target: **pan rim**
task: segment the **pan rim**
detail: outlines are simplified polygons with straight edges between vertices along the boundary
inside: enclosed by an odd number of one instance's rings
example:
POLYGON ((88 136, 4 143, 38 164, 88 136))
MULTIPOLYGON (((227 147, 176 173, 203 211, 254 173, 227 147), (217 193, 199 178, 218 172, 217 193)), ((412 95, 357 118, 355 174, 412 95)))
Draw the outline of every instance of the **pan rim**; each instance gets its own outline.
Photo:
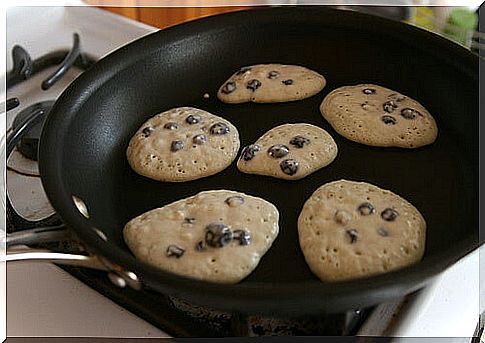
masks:
POLYGON ((143 282, 165 294, 172 294, 195 302, 202 301, 207 306, 224 309, 240 308, 248 311, 269 312, 295 312, 308 313, 314 311, 337 312, 351 304, 359 305, 359 298, 367 298, 365 304, 373 305, 383 300, 389 300, 389 293, 408 293, 418 289, 435 276, 481 245, 477 233, 468 235, 450 250, 430 257, 419 264, 419 268, 411 267, 368 278, 335 283, 325 283, 304 281, 286 284, 266 283, 242 283, 234 285, 223 285, 190 279, 159 270, 137 260, 127 252, 116 246, 116 249, 106 249, 106 243, 97 236, 77 210, 70 200, 70 195, 62 183, 62 165, 63 146, 59 146, 54 159, 50 147, 59 145, 69 121, 65 119, 68 112, 73 116, 88 97, 111 78, 134 62, 133 58, 129 63, 124 61, 125 54, 134 54, 137 59, 145 56, 144 45, 162 38, 167 41, 178 40, 177 35, 190 35, 191 31, 210 28, 213 23, 220 28, 240 17, 247 16, 249 11, 254 21, 256 11, 264 18, 269 18, 269 12, 283 16, 298 17, 292 11, 315 15, 352 17, 364 21, 369 21, 377 26, 381 24, 413 32, 422 39, 433 39, 440 45, 445 46, 462 60, 478 64, 478 58, 462 47, 443 38, 422 29, 361 13, 309 6, 300 6, 288 8, 261 8, 222 14, 185 23, 147 35, 113 52, 101 60, 90 70, 82 74, 66 89, 56 102, 50 116, 46 122, 41 136, 39 167, 42 182, 50 202, 68 226, 72 227, 82 241, 94 252, 140 276, 143 282), (95 73, 99 78, 94 86, 88 76, 95 73), (234 295, 241 291, 245 292, 248 298, 240 299, 234 295), (355 293, 355 284, 360 285, 355 293))

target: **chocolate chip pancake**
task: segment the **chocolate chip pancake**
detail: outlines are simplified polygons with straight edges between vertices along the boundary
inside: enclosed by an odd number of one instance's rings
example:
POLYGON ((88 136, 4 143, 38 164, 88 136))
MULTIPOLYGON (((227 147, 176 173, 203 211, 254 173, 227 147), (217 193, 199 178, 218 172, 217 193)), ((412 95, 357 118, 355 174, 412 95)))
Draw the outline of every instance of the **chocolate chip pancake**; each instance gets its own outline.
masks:
POLYGON ((270 64, 261 64, 243 67, 231 76, 219 89, 217 96, 222 102, 235 104, 247 102, 264 103, 272 103, 294 101, 301 100, 312 96, 320 92, 326 86, 326 81, 324 77, 316 72, 305 67, 294 65, 270 64))
POLYGON ((323 116, 339 134, 350 140, 372 146, 387 147, 416 148, 431 144, 437 139, 438 130, 435 120, 423 105, 412 99, 393 90, 376 85, 368 84, 361 84, 354 86, 346 86, 338 88, 327 95, 320 106, 320 110, 323 116))
POLYGON ((127 158, 133 170, 139 174, 159 181, 174 182, 190 181, 215 174, 227 168, 236 157, 240 146, 238 129, 228 121, 208 112, 193 107, 178 107, 161 113, 146 121, 138 130, 130 141, 127 150, 127 158))
POLYGON ((392 192, 368 183, 342 180, 328 183, 317 189, 305 203, 298 220, 299 242, 306 260, 311 270, 323 281, 335 281, 359 278, 380 274, 406 267, 419 261, 423 257, 425 246, 426 223, 419 211, 406 200, 392 192))
POLYGON ((192 278, 221 283, 237 283, 251 273, 277 237, 279 230, 279 213, 274 205, 262 199, 238 192, 223 190, 201 192, 193 196, 144 213, 128 222, 123 231, 126 244, 138 259, 161 269, 192 278))

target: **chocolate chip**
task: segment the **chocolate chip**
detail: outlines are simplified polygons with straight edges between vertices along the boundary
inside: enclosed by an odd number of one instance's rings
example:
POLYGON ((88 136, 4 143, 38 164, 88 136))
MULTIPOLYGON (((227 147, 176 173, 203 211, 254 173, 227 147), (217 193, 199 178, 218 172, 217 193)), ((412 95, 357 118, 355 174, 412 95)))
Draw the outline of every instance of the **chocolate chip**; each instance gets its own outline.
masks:
POLYGON ((143 133, 145 138, 150 136, 151 134, 154 130, 152 127, 147 127, 143 129, 142 132, 143 133))
POLYGON ((210 128, 210 133, 214 135, 224 135, 230 132, 230 130, 227 124, 221 122, 213 124, 210 128))
POLYGON ((375 89, 367 88, 363 90, 363 93, 367 95, 375 94, 376 92, 376 90, 375 89))
POLYGON ((241 196, 235 195, 237 196, 232 196, 228 197, 225 201, 225 203, 231 207, 235 207, 243 204, 244 202, 244 198, 241 196))
POLYGON ((268 150, 268 154, 272 157, 276 159, 281 158, 285 156, 289 153, 289 149, 287 146, 280 144, 279 144, 271 146, 268 150))
POLYGON ((280 73, 277 71, 270 71, 267 76, 270 79, 274 79, 278 77, 280 73))
POLYGON ((195 247, 197 251, 201 251, 206 250, 207 247, 204 241, 199 241, 196 245, 196 247, 195 247))
POLYGON ((402 118, 403 117, 406 119, 415 119, 417 115, 421 116, 421 114, 416 110, 410 108, 406 108, 401 111, 402 118))
POLYGON ((355 243, 358 239, 358 231, 355 229, 349 229, 345 231, 350 238, 350 242, 351 244, 355 243))
POLYGON ((289 80, 285 80, 281 82, 285 85, 291 85, 293 84, 293 80, 291 79, 287 79, 289 80))
POLYGON ((385 116, 382 116, 381 120, 387 125, 395 125, 397 122, 395 118, 391 116, 387 115, 383 115, 385 116))
POLYGON ((186 122, 191 125, 199 123, 201 121, 201 117, 198 115, 190 115, 186 118, 186 122))
POLYGON ((377 231, 379 235, 385 237, 389 236, 389 232, 385 229, 383 228, 379 228, 377 231))
POLYGON ((299 162, 293 159, 285 159, 287 160, 283 160, 280 164, 280 167, 283 172, 284 173, 291 176, 292 175, 296 174, 298 170, 299 162))
POLYGON ((234 233, 233 239, 236 240, 238 240, 240 245, 249 245, 251 242, 251 238, 250 234, 246 231, 242 230, 235 230, 234 233))
POLYGON ((178 125, 176 123, 172 122, 169 122, 167 123, 163 126, 165 129, 171 130, 175 130, 178 129, 178 125))
POLYGON ((375 213, 375 209, 371 203, 367 202, 360 204, 359 206, 357 210, 358 210, 361 215, 365 216, 370 215, 375 213))
POLYGON ((251 80, 247 83, 247 87, 245 88, 252 90, 253 92, 257 90, 261 85, 261 82, 259 80, 255 79, 252 80, 251 80))
POLYGON ((394 103, 394 101, 390 100, 383 104, 383 108, 385 112, 390 113, 391 113, 398 107, 397 104, 394 103))
POLYGON ((207 138, 204 134, 200 134, 195 136, 194 136, 192 140, 194 144, 201 145, 207 142, 207 138))
POLYGON ((256 153, 260 151, 261 149, 262 148, 258 145, 254 144, 246 146, 246 147, 242 150, 241 157, 244 161, 248 161, 253 159, 256 153))
POLYGON ((395 210, 390 208, 386 208, 381 214, 382 219, 386 220, 387 221, 393 221, 398 217, 399 213, 395 210))
POLYGON ((175 245, 169 245, 167 248, 166 252, 166 256, 169 257, 173 257, 180 258, 185 252, 185 250, 175 245))
POLYGON ((236 75, 240 75, 246 73, 246 72, 251 70, 251 68, 249 67, 245 67, 241 68, 238 72, 237 70, 236 75))
POLYGON ((172 141, 171 146, 171 150, 172 152, 176 152, 184 148, 184 143, 182 141, 178 140, 176 141, 172 141))
POLYGON ((220 248, 230 243, 233 238, 233 233, 229 227, 224 224, 220 223, 212 223, 207 226, 206 227, 205 240, 206 244, 211 247, 216 247, 220 248))
POLYGON ((289 143, 292 145, 293 145, 298 148, 303 148, 305 144, 306 145, 310 144, 310 140, 307 138, 299 135, 292 138, 289 143))
POLYGON ((191 217, 188 217, 184 218, 184 224, 194 224, 196 220, 194 219, 196 218, 191 217))
POLYGON ((229 94, 236 90, 236 83, 233 81, 229 81, 222 87, 221 92, 225 94, 229 94))

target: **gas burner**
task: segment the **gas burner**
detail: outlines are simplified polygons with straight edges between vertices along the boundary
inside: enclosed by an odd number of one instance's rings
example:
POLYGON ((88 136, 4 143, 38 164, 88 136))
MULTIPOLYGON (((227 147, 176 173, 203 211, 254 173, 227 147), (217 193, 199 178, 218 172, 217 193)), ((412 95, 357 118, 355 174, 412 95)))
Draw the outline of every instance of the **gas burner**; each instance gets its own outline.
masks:
MULTIPOLYGON (((33 60, 27 51, 19 45, 14 46, 12 50, 13 68, 7 74, 7 88, 10 88, 20 83, 28 80, 38 73, 52 66, 57 66, 57 69, 46 78, 40 85, 39 91, 45 91, 49 89, 64 76, 71 67, 75 66, 83 71, 89 69, 95 62, 96 60, 81 52, 79 35, 74 32, 73 39, 73 47, 69 50, 61 50, 52 52, 33 60)), ((55 101, 43 101, 22 109, 16 116, 12 126, 12 130, 22 130, 22 126, 27 118, 37 111, 42 110, 41 118, 30 129, 26 130, 17 146, 17 150, 24 156, 30 160, 37 161, 38 159, 37 153, 43 124, 55 101)), ((18 98, 9 98, 6 103, 7 112, 8 111, 20 105, 18 98)))
MULTIPOLYGON (((21 45, 14 46, 12 52, 13 68, 7 72, 6 79, 7 88, 10 93, 13 86, 18 86, 11 92, 18 92, 14 97, 9 97, 5 104, 6 111, 12 113, 14 108, 19 107, 15 112, 15 117, 9 129, 6 148, 7 152, 7 167, 15 181, 9 184, 24 185, 29 185, 30 204, 36 204, 32 209, 29 204, 17 200, 16 204, 23 215, 18 214, 8 198, 6 202, 7 216, 7 232, 51 225, 59 223, 60 219, 53 211, 40 183, 38 167, 38 146, 44 122, 52 108, 58 94, 46 97, 43 93, 61 80, 71 79, 70 75, 66 75, 71 68, 75 67, 83 72, 91 67, 96 62, 95 58, 81 52, 79 35, 74 32, 72 49, 52 51, 34 60, 21 45), (36 217, 41 212, 52 213, 49 217, 36 217), (54 68, 53 72, 44 75, 40 72, 49 71, 48 68, 54 68), (33 219, 39 219, 38 222, 29 221, 33 219), (38 100, 30 102, 31 98, 38 100), (26 99, 21 96, 27 94, 26 99)), ((59 82, 62 86, 65 82, 59 82)))
POLYGON ((43 125, 48 114, 53 106, 55 102, 53 101, 43 101, 30 106, 24 109, 18 113, 13 122, 12 127, 14 130, 25 121, 25 119, 31 116, 35 111, 42 110, 43 114, 41 115, 41 119, 29 130, 23 135, 18 145, 17 144, 17 149, 26 157, 37 162, 38 158, 38 149, 40 137, 43 125))
MULTIPOLYGON (((355 335, 358 329, 363 323, 371 311, 371 308, 352 310, 344 313, 336 314, 321 314, 310 316, 294 317, 271 317, 260 315, 247 315, 239 313, 233 313, 221 311, 206 307, 196 305, 169 295, 168 300, 169 307, 174 311, 178 311, 184 316, 197 323, 206 329, 212 337, 230 337, 234 336, 249 337, 274 336, 342 336, 355 335)), ((200 336, 206 333, 199 332, 200 336)))
POLYGON ((71 67, 75 66, 83 70, 89 69, 96 61, 87 55, 81 52, 79 35, 74 32, 73 39, 73 47, 69 50, 62 50, 49 53, 35 60, 33 60, 27 51, 22 47, 18 45, 14 46, 12 50, 13 68, 7 74, 7 89, 30 78, 41 71, 52 66, 59 65, 57 70, 41 83, 41 89, 45 91, 54 85, 58 80, 62 78, 71 67))

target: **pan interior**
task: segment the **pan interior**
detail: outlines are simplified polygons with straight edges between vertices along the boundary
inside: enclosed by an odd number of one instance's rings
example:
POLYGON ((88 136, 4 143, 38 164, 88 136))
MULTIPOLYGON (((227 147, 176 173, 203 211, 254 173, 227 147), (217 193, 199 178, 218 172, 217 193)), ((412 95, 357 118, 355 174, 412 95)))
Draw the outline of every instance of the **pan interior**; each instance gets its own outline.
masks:
POLYGON ((130 62, 129 66, 106 82, 84 102, 69 124, 63 143, 62 170, 68 191, 84 200, 89 209, 91 223, 104 231, 109 241, 126 251, 121 231, 128 220, 146 211, 195 194, 201 190, 230 189, 261 197, 275 204, 281 213, 280 235, 255 271, 244 281, 285 282, 316 280, 305 262, 298 243, 297 218, 306 199, 322 184, 342 178, 372 183, 400 194, 418 208, 426 219, 428 226, 425 259, 448 249, 457 242, 475 233, 478 226, 478 118, 478 81, 431 50, 422 49, 422 41, 413 42, 399 34, 362 25, 355 28, 300 20, 270 23, 253 20, 185 35, 180 30, 180 39, 164 41, 164 32, 159 34, 160 45, 148 45, 143 59, 130 62), (267 130, 280 124, 304 122, 322 127, 332 135, 339 147, 338 157, 331 165, 299 181, 288 181, 240 173, 234 164, 219 174, 195 181, 182 183, 162 183, 137 175, 128 165, 125 154, 128 141, 142 123, 159 112, 178 106, 194 106, 226 118, 239 129, 242 146, 252 143, 267 130), (351 142, 338 135, 319 113, 319 106, 324 96, 337 87, 358 83, 375 83, 406 94, 422 103, 436 119, 439 129, 438 139, 433 145, 413 150, 374 148, 351 142), (324 75, 328 83, 322 93, 302 101, 277 104, 224 104, 216 98, 217 88, 239 67, 259 63, 278 63, 303 65, 324 75))

